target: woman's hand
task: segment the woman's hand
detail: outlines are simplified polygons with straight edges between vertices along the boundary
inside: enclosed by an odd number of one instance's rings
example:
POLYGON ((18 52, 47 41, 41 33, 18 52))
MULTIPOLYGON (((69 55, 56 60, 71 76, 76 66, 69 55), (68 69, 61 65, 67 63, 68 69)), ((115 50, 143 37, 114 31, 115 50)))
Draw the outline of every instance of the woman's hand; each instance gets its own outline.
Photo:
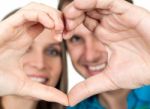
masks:
POLYGON ((44 28, 53 29, 55 30, 58 35, 56 36, 56 40, 61 40, 61 35, 63 31, 64 27, 61 17, 61 12, 58 11, 52 8, 42 4, 36 3, 31 3, 21 9, 0 23, 0 94, 1 96, 6 95, 13 95, 30 96, 39 98, 44 100, 57 102, 66 105, 68 104, 68 99, 66 95, 62 92, 52 87, 43 85, 32 81, 27 77, 23 71, 23 70, 21 63, 21 58, 27 50, 28 48, 32 43, 36 36, 37 36, 42 32, 44 28))

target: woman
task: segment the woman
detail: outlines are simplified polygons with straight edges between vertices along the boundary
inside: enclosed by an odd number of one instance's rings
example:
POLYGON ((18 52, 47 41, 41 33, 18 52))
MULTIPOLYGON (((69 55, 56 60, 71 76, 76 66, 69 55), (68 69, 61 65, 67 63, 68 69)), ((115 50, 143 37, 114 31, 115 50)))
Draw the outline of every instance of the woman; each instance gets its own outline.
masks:
MULTIPOLYGON (((44 29, 37 37, 24 55, 21 60, 21 63, 23 67, 23 70, 28 77, 32 80, 39 83, 50 86, 55 87, 65 93, 67 92, 67 73, 66 56, 63 43, 59 42, 54 39, 54 37, 56 34, 54 30, 52 30, 44 29)), ((13 96, 5 96, 1 98, 1 107, 0 109, 65 109, 65 107, 59 104, 50 102, 42 101, 39 100, 39 99, 27 97, 13 96)), ((9 14, 6 18, 11 15, 15 13, 18 9, 9 14)))
MULTIPOLYGON (((103 72, 106 67, 108 59, 107 52, 101 41, 98 40, 85 26, 81 25, 79 25, 74 31, 74 35, 68 40, 66 42, 68 52, 69 52, 72 59, 72 62, 76 70, 85 78, 101 73, 103 72)), ((150 102, 149 98, 150 96, 149 92, 150 90, 150 86, 146 86, 141 88, 133 90, 129 90, 123 89, 112 91, 100 93, 85 100, 73 107, 69 107, 68 109, 150 109, 150 102)), ((70 2, 73 0, 62 0, 59 5, 59 9, 61 9, 70 2)), ((132 1, 131 0, 127 0, 127 1, 132 3, 132 1)))

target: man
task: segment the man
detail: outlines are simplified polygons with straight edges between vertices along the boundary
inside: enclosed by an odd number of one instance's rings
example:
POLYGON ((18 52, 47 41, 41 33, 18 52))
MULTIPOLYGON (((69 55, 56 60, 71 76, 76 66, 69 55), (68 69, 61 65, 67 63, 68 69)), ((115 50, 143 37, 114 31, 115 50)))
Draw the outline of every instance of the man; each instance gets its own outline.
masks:
MULTIPOLYGON (((150 32, 146 31, 150 24, 149 20, 150 16, 149 12, 145 10, 126 2, 123 0, 87 0, 75 0, 67 6, 63 11, 66 19, 67 34, 64 34, 64 38, 68 39, 71 35, 69 34, 75 33, 67 42, 67 48, 71 56, 74 65, 78 72, 79 72, 87 79, 77 85, 70 91, 69 96, 69 101, 72 106, 84 99, 90 96, 95 94, 99 94, 105 91, 120 89, 124 88, 129 89, 136 88, 144 84, 149 84, 150 78, 150 69, 148 59, 150 59, 149 48, 149 36, 150 32), (83 23, 85 27, 80 24, 83 23), (134 12, 134 16, 132 15, 134 12), (148 22, 146 25, 146 21, 148 22)), ((115 102, 112 103, 114 97, 109 96, 108 99, 101 99, 111 94, 109 93, 103 95, 100 100, 103 104, 104 107, 115 109, 126 108, 126 102, 124 102, 120 105, 115 105, 115 102), (105 101, 109 104, 106 104, 102 101, 105 101), (112 107, 113 105, 117 107, 112 107)), ((121 94, 124 99, 122 101, 126 101, 126 97, 131 90, 126 90, 121 94)), ((117 97, 118 102, 122 99, 117 97)), ((113 95, 117 95, 117 92, 112 94, 113 95)))

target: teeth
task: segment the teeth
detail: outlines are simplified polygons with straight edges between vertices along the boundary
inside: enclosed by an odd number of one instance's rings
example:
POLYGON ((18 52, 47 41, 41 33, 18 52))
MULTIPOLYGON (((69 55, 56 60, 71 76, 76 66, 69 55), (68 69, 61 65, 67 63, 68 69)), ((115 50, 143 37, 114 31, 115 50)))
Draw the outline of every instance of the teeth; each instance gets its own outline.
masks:
POLYGON ((44 78, 32 77, 31 77, 30 76, 31 80, 41 83, 47 82, 45 81, 48 79, 44 78))
POLYGON ((87 67, 89 68, 89 70, 93 71, 97 71, 105 68, 106 66, 106 64, 101 64, 103 65, 91 66, 87 67))

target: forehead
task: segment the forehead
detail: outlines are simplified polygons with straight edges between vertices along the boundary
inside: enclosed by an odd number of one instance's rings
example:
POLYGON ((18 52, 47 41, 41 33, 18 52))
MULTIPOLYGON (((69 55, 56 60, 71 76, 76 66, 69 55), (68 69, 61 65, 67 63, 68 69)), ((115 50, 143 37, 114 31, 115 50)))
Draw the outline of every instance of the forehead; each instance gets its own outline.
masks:
POLYGON ((34 43, 39 44, 41 46, 45 46, 51 44, 58 44, 56 43, 61 44, 59 42, 55 40, 56 34, 54 30, 52 30, 44 29, 43 32, 42 32, 38 35, 34 41, 34 43))

